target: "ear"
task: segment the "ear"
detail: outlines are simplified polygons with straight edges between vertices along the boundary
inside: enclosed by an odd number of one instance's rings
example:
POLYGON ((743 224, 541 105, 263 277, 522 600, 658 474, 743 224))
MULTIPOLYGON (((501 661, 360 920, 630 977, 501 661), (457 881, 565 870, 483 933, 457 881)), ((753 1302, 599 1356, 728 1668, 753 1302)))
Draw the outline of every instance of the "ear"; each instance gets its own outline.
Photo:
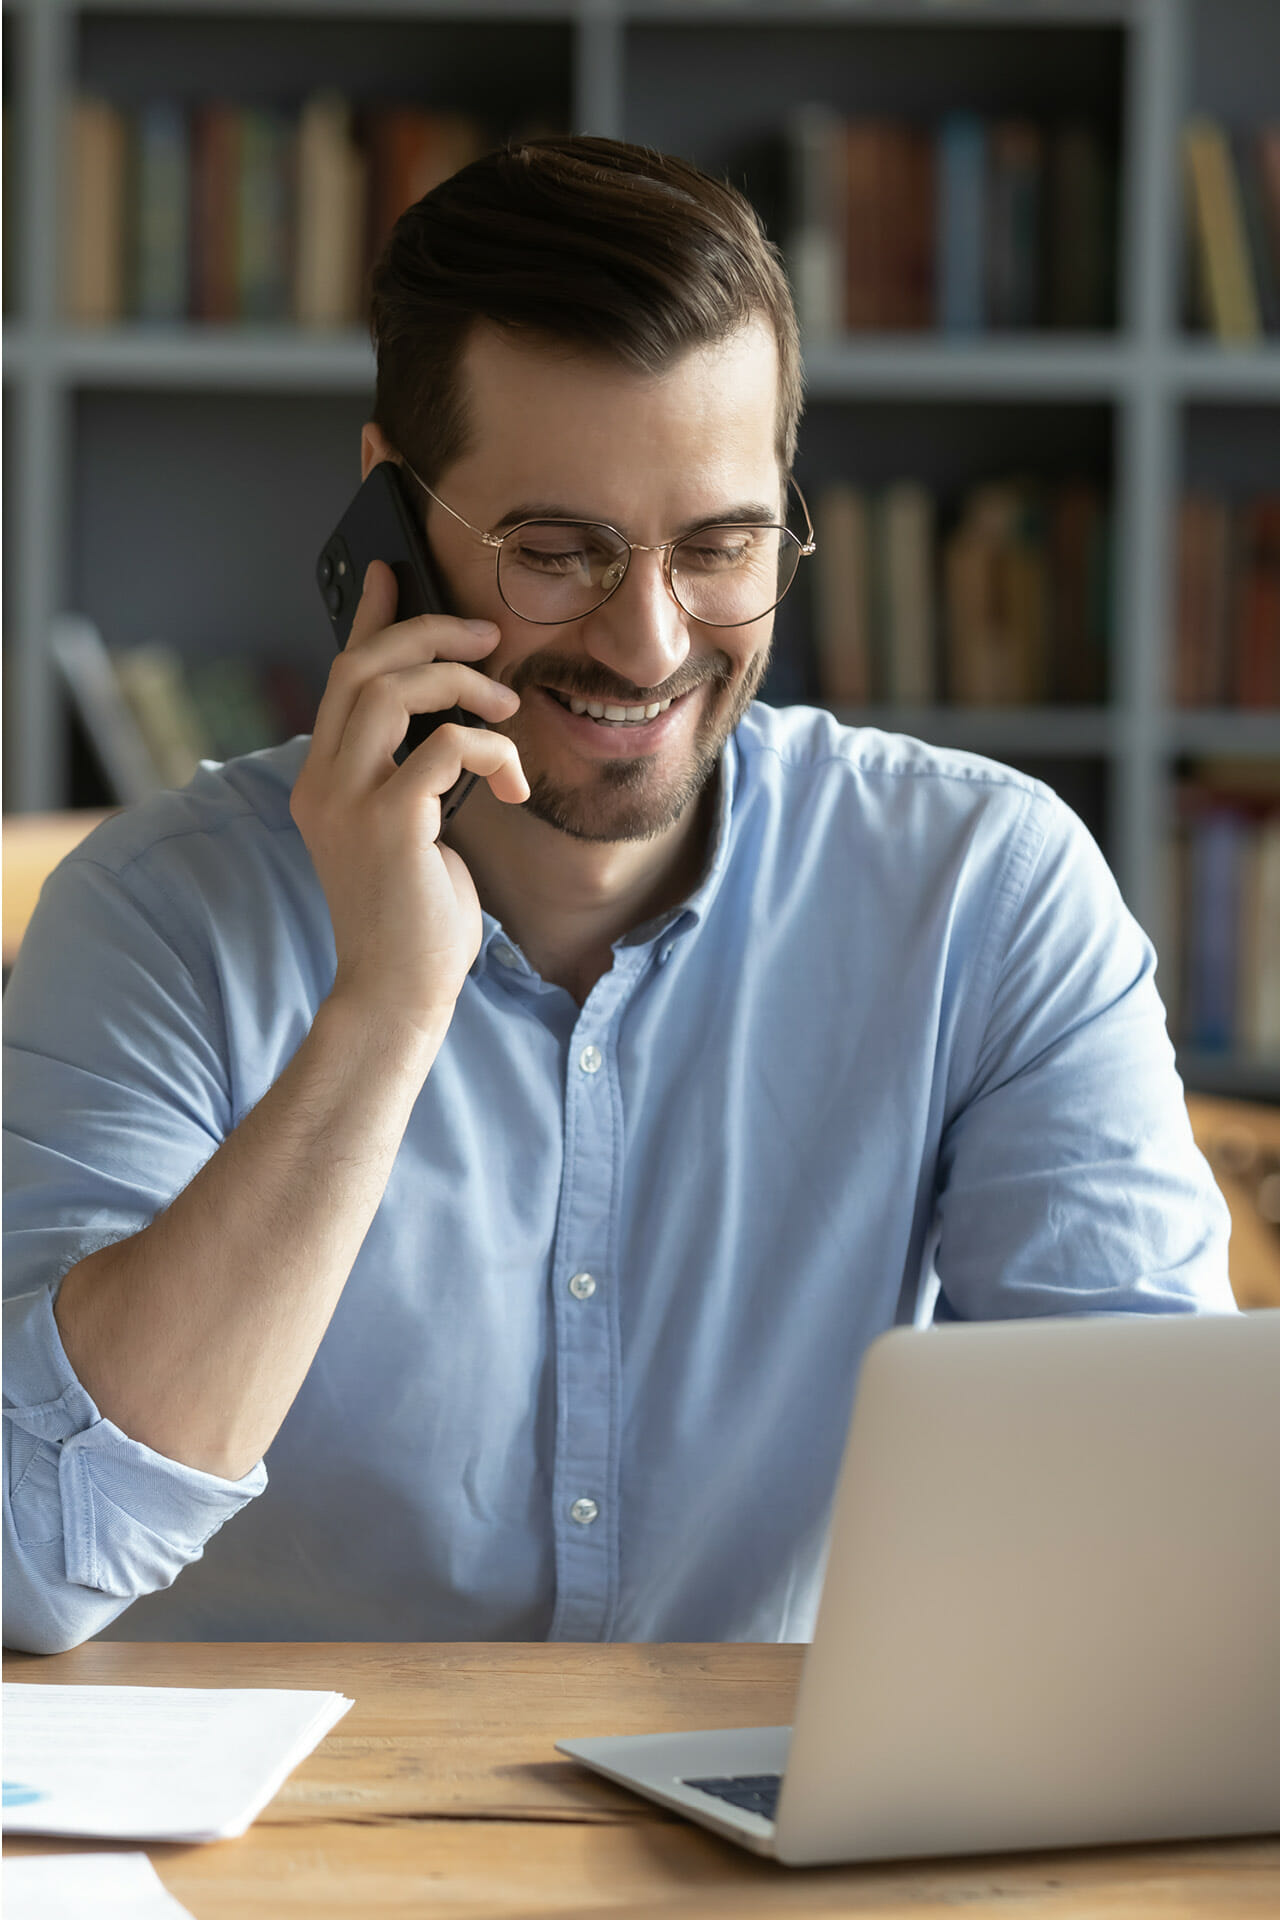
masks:
POLYGON ((371 421, 363 425, 361 439, 361 480, 366 479, 374 466, 388 460, 393 460, 397 457, 395 451, 378 425, 371 421))

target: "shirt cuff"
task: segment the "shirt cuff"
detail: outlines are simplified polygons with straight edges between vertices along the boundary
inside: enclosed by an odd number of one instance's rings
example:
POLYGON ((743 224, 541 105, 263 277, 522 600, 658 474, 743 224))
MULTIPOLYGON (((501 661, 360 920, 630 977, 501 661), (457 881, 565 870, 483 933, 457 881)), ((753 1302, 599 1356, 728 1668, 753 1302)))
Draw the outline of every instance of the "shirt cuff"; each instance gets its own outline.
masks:
POLYGON ((5 1419, 36 1443, 11 1495, 13 1524, 20 1538, 46 1539, 62 1532, 67 1581, 118 1597, 131 1599, 171 1584, 183 1567, 201 1556, 204 1544, 228 1518, 265 1489, 268 1475, 261 1460, 243 1479, 233 1482, 178 1463, 131 1439, 101 1414, 71 1369, 53 1315, 53 1289, 44 1287, 4 1303, 5 1419))

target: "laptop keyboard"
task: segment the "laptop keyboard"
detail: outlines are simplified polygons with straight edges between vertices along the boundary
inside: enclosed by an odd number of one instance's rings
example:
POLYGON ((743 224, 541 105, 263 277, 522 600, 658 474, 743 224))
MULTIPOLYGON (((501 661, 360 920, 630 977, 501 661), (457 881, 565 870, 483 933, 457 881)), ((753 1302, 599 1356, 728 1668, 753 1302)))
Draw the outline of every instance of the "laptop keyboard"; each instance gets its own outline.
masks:
POLYGON ((682 1780, 682 1784, 695 1788, 724 1800, 736 1807, 759 1814, 770 1820, 774 1819, 782 1777, 778 1773, 747 1776, 694 1778, 682 1780))

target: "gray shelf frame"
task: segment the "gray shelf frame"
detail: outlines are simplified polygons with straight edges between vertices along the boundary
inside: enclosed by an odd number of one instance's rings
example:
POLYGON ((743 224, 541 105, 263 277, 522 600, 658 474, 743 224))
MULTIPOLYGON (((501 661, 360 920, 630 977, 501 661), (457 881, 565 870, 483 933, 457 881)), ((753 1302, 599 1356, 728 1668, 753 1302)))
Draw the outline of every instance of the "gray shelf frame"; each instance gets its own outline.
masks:
MULTIPOLYGON (((450 21, 494 18, 570 26, 574 125, 603 135, 627 132, 626 41, 629 27, 680 23, 731 30, 758 25, 918 26, 1116 26, 1126 32, 1120 325, 1115 335, 1092 339, 993 338, 967 343, 887 337, 812 346, 805 355, 811 404, 872 399, 1105 403, 1115 409, 1118 645, 1111 702, 1105 709, 987 713, 953 709, 844 715, 995 753, 1079 755, 1103 760, 1110 776, 1110 855, 1126 899, 1159 948, 1170 937, 1163 857, 1175 753, 1280 757, 1280 715, 1177 713, 1168 700, 1172 544, 1185 409, 1196 403, 1280 407, 1280 346, 1230 351, 1182 335, 1178 318, 1179 134, 1187 103, 1191 0, 893 0, 562 0, 378 0, 378 18, 450 21)), ((372 353, 361 334, 311 335, 284 329, 122 329, 103 335, 60 325, 57 300, 58 110, 72 89, 77 18, 111 12, 196 16, 236 11, 217 0, 8 0, 5 13, 20 27, 14 90, 22 96, 22 313, 4 327, 4 373, 13 414, 15 576, 6 729, 13 806, 23 811, 56 808, 65 797, 64 727, 45 640, 70 573, 67 546, 74 397, 85 389, 255 390, 343 395, 372 391, 372 353)), ((1280 1066, 1186 1056, 1195 1083, 1280 1098, 1280 1066)), ((254 0, 257 15, 357 17, 360 0, 254 0)))

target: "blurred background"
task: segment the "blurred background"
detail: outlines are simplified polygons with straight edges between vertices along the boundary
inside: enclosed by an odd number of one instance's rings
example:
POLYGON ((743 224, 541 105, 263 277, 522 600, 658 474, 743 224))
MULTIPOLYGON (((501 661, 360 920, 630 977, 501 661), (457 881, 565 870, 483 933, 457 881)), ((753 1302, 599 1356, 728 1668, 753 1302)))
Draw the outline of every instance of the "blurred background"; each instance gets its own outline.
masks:
MULTIPOLYGON (((369 262, 400 209, 477 151, 515 132, 590 130, 674 149, 743 186, 786 255, 803 322, 809 394, 797 474, 814 510, 820 553, 784 607, 767 698, 828 703, 846 718, 984 752, 1042 775, 1084 816, 1160 955, 1160 980, 1189 1090, 1280 1106, 1280 0, 432 0, 4 0, 4 797, 11 854, 6 949, 21 937, 23 877, 100 811, 189 776, 197 758, 245 751, 309 729, 332 649, 313 564, 358 478, 358 436, 373 386, 362 293, 369 262)), ((1280 1220, 1280 1151, 1258 1173, 1280 1220)))

